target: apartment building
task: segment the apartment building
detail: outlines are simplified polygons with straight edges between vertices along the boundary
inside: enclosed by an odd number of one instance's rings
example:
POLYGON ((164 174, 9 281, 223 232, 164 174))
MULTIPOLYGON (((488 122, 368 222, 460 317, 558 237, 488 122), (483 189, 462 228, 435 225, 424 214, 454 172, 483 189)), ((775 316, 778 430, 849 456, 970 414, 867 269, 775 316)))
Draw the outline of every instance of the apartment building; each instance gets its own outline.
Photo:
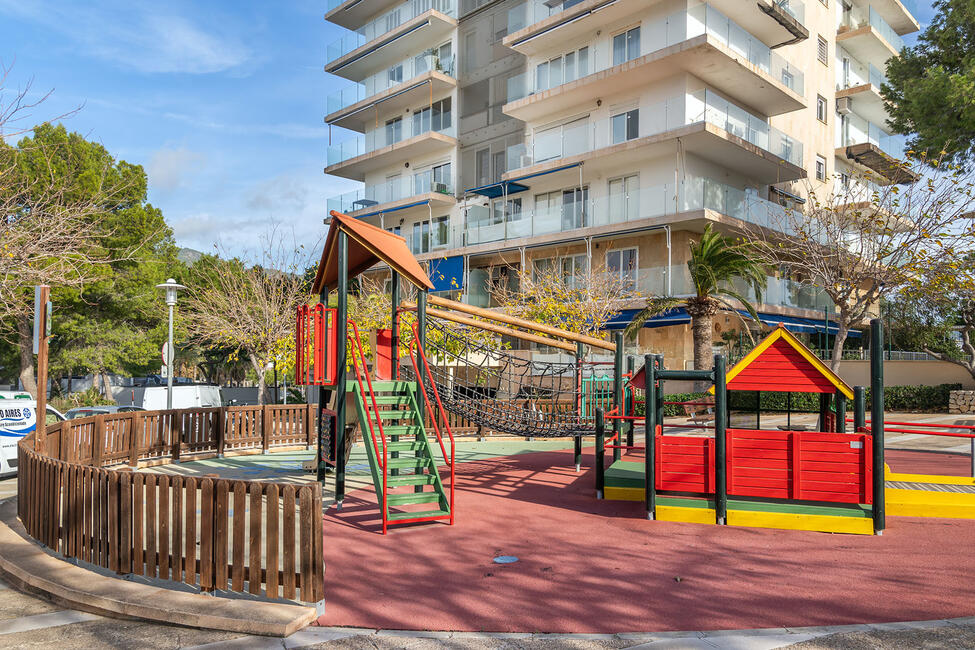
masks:
MULTIPOLYGON (((458 294, 475 305, 490 306, 489 286, 519 269, 558 268, 568 276, 590 269, 616 274, 641 295, 680 296, 692 292, 686 266, 689 242, 709 223, 733 232, 749 224, 772 226, 783 209, 801 206, 808 189, 848 182, 853 170, 872 170, 884 182, 911 182, 902 171, 891 171, 889 157, 900 155, 903 140, 887 134, 880 92, 886 61, 902 47, 901 37, 919 26, 899 0, 412 0, 330 0, 326 19, 349 30, 328 48, 325 70, 349 82, 328 100, 326 121, 332 128, 325 173, 361 181, 363 189, 328 200, 328 208, 346 212, 404 236, 419 260, 428 261, 437 289, 458 294)), ((827 329, 829 301, 793 280, 776 275, 758 305, 762 320, 810 333, 827 329)), ((640 349, 660 351, 678 363, 693 357, 688 317, 678 312, 650 322, 638 339, 640 349)), ((739 328, 739 318, 731 313, 715 319, 715 338, 739 328)), ((622 313, 616 326, 623 326, 639 301, 622 313)))

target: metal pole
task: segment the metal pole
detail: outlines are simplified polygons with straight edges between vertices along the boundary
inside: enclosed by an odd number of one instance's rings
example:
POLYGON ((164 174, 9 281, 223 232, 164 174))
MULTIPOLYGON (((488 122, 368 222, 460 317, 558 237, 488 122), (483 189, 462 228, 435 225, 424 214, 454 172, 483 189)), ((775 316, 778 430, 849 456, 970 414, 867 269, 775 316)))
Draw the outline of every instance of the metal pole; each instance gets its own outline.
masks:
POLYGON ((884 446, 885 442, 884 429, 884 373, 883 350, 883 327, 881 319, 871 319, 871 432, 873 440, 873 517, 875 534, 881 535, 885 527, 885 479, 884 446))
POLYGON ((346 393, 348 321, 348 234, 339 228, 337 239, 337 308, 335 325, 337 329, 336 370, 336 400, 335 404, 336 420, 335 436, 336 440, 335 475, 335 494, 337 509, 341 509, 345 494, 345 457, 346 393))
MULTIPOLYGON (((632 420, 627 420, 627 445, 632 447, 634 444, 634 425, 632 420)), ((635 358, 632 356, 627 356, 627 371, 632 378, 635 366, 635 358)), ((624 406, 625 404, 625 395, 624 397, 624 406)), ((632 395, 632 388, 631 393, 632 395)))
MULTIPOLYGON (((664 414, 665 408, 663 396, 664 388, 664 383, 658 379, 656 389, 656 423, 662 427, 664 420, 664 414)), ((658 354, 654 356, 656 361, 655 372, 659 378, 659 372, 664 369, 664 354, 658 354)))
MULTIPOLYGON (((580 400, 584 397, 582 394, 583 379, 582 374, 582 366, 584 354, 584 346, 581 342, 577 342, 576 349, 576 363, 577 385, 580 391, 580 400)), ((574 436, 574 457, 576 470, 577 474, 581 469, 582 445, 582 436, 574 436)))
MULTIPOLYGON (((317 440, 316 445, 316 480, 324 487, 325 480, 328 467, 326 461, 328 450, 324 448, 324 435, 326 431, 324 412, 328 407, 328 403, 330 396, 330 391, 325 390, 324 386, 318 386, 317 440)), ((323 348, 321 359, 314 358, 312 363, 320 363, 327 368, 327 348, 323 348)), ((319 297, 320 303, 327 306, 328 300, 328 292, 324 288, 319 297)), ((327 332, 322 340, 328 341, 327 332)), ((327 311, 325 317, 327 320, 327 311)))
POLYGON ((596 408, 595 415, 595 435, 596 439, 595 443, 596 451, 595 455, 596 483, 596 498, 600 499, 604 498, 605 477, 605 434, 604 413, 602 408, 596 408))
POLYGON ((399 316, 398 312, 400 288, 400 278, 398 273, 394 269, 391 273, 391 302, 392 306, 391 323, 391 342, 392 380, 399 380, 399 365, 398 361, 399 341, 399 316))
POLYGON ((656 388, 655 356, 647 353, 644 357, 645 391, 645 502, 647 519, 654 520, 656 513, 655 458, 656 422, 657 407, 656 400, 657 395, 656 388))
POLYGON ((714 355, 715 416, 715 502, 717 523, 722 525, 727 523, 727 472, 726 443, 727 409, 726 362, 724 355, 714 355))
MULTIPOLYGON (((616 349, 614 359, 614 369, 613 390, 614 402, 618 417, 624 415, 623 393, 622 388, 623 360, 623 337, 622 332, 616 332, 614 336, 614 341, 616 345, 616 349)), ((622 446, 621 429, 622 420, 619 418, 613 420, 613 431, 616 438, 616 445, 613 451, 614 462, 621 459, 622 446)))
POLYGON ((838 390, 837 390, 835 395, 836 405, 836 433, 846 433, 846 421, 847 399, 845 394, 838 390))
POLYGON ((174 319, 174 305, 170 304, 169 309, 168 336, 168 348, 166 361, 168 366, 167 381, 167 410, 172 410, 173 406, 173 392, 174 356, 173 341, 174 337, 173 333, 174 319))
POLYGON ((854 389, 853 415, 854 421, 854 432, 861 432, 865 430, 866 415, 865 414, 865 388, 857 385, 854 389))

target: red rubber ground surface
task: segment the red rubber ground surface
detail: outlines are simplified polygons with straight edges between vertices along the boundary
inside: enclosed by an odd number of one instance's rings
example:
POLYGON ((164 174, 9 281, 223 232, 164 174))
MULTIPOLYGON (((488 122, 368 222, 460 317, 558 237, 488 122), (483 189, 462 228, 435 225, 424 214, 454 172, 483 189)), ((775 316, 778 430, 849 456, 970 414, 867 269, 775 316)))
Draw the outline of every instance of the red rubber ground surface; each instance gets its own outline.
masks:
POLYGON ((975 615, 975 521, 891 518, 882 537, 767 530, 645 521, 641 504, 594 500, 592 469, 577 474, 569 466, 572 452, 543 452, 459 465, 455 526, 431 524, 392 528, 387 536, 380 535, 374 492, 358 491, 347 497, 341 514, 330 508, 325 522, 326 610, 320 624, 402 629, 544 632, 618 632, 776 627, 931 619, 975 615), (518 564, 493 565, 492 558, 501 554, 520 557, 518 564))
POLYGON ((886 449, 885 459, 892 472, 955 476, 971 476, 971 464, 970 457, 966 454, 886 449))

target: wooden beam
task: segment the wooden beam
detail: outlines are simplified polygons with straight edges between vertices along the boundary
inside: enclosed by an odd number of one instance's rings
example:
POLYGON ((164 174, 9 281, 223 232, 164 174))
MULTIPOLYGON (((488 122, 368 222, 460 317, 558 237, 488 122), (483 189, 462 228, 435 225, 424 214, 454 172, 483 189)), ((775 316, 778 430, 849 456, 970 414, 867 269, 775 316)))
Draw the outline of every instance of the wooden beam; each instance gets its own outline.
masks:
MULTIPOLYGON (((427 315, 507 336, 538 344, 554 347, 572 353, 576 351, 575 346, 569 343, 524 332, 492 323, 488 323, 437 309, 427 308, 427 315)), ((407 309, 415 309, 417 304, 410 302, 405 302, 401 305, 407 309)))
POLYGON ((608 351, 615 352, 616 348, 615 344, 604 340, 564 330, 540 323, 512 316, 502 313, 431 295, 427 298, 429 304, 446 308, 514 326, 532 330, 571 341, 581 343, 608 351))

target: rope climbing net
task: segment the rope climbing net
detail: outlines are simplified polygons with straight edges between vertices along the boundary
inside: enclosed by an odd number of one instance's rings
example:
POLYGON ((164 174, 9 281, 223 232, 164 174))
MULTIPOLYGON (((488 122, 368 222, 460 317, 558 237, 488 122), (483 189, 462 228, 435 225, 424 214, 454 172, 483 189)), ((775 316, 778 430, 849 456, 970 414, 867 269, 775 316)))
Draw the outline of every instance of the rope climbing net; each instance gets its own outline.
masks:
MULTIPOLYGON (((529 352, 508 350, 485 340, 483 336, 473 336, 470 328, 448 324, 432 316, 427 323, 425 351, 431 365, 431 372, 445 409, 491 430, 520 436, 553 437, 592 435, 595 430, 594 408, 583 409, 583 386, 593 386, 581 380, 596 373, 596 364, 576 361, 542 361, 532 359, 529 352)), ((402 371, 414 380, 412 367, 403 364, 402 371)))

